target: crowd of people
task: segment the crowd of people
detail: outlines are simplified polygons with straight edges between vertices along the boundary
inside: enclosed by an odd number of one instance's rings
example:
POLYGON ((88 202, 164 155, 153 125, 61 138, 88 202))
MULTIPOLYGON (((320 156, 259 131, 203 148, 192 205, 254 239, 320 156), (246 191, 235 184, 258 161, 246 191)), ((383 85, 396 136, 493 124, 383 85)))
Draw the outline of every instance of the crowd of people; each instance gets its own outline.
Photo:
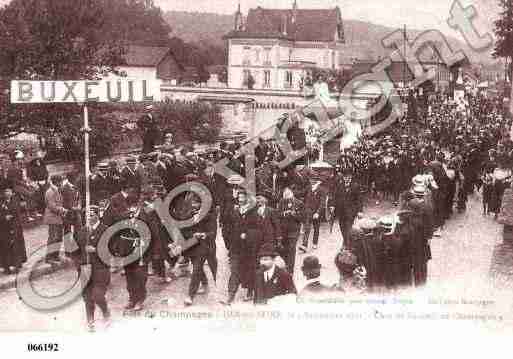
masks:
MULTIPOLYGON (((230 276, 223 305, 235 303, 240 288, 245 289, 243 300, 261 304, 280 296, 296 296, 300 302, 309 302, 320 296, 425 285, 428 277, 428 262, 431 258, 430 243, 432 237, 440 235, 446 221, 450 219, 454 210, 465 211, 468 196, 481 188, 483 193, 483 214, 498 214, 513 156, 513 143, 510 138, 511 121, 503 116, 501 107, 485 97, 468 95, 469 107, 463 112, 437 95, 430 98, 428 116, 420 122, 401 120, 384 133, 373 138, 362 137, 359 142, 344 150, 328 176, 317 173, 304 161, 297 161, 283 169, 277 165, 284 158, 276 139, 261 140, 255 151, 256 169, 256 194, 245 190, 246 161, 241 142, 221 143, 219 148, 201 152, 174 145, 171 136, 157 152, 149 138, 141 155, 128 157, 122 167, 118 161, 98 163, 90 179, 91 199, 90 226, 84 227, 85 182, 84 173, 73 172, 64 176, 47 174, 42 153, 24 171, 22 154, 13 154, 13 166, 1 177, 0 230, 9 234, 1 239, 0 264, 6 274, 20 269, 26 258, 20 210, 27 197, 38 198, 39 208, 48 227, 48 244, 59 244, 68 234, 80 245, 78 250, 67 249, 64 239, 65 254, 79 265, 92 264, 93 274, 83 294, 89 326, 94 329, 95 306, 99 307, 108 320, 110 313, 105 297, 112 273, 121 271, 125 275, 129 297, 126 310, 137 311, 142 309, 147 295, 146 282, 152 274, 164 284, 171 284, 176 269, 192 268, 185 305, 192 305, 196 296, 209 291, 209 282, 205 267, 206 263, 215 282, 218 269, 217 238, 220 233, 229 258, 230 276), (337 220, 341 230, 341 251, 332 254, 342 279, 335 288, 321 285, 321 262, 309 252, 321 245, 320 228, 324 221, 332 228, 337 220), (169 204, 169 213, 177 220, 191 219, 190 227, 180 229, 184 240, 179 240, 160 218, 156 205, 181 184, 201 183, 208 188, 213 203, 206 212, 202 211, 202 196, 190 191, 177 195, 169 204), (117 223, 131 220, 135 226, 116 231, 109 246, 114 259, 108 264, 99 257, 98 242, 107 229, 117 223), (395 212, 378 219, 366 216, 364 207, 368 199, 393 201, 397 208, 395 212), (308 284, 299 294, 293 281, 298 249, 304 256, 301 268, 308 284), (213 164, 225 157, 235 174, 227 178, 214 171, 213 164), (116 260, 140 252, 136 261, 124 265, 116 260), (149 234, 141 235, 136 222, 148 225, 149 234), (27 180, 32 181, 34 191, 25 192, 27 180)), ((286 132, 294 150, 303 147, 305 132, 293 122, 286 132)), ((62 261, 58 251, 49 251, 45 259, 51 263, 62 261)))

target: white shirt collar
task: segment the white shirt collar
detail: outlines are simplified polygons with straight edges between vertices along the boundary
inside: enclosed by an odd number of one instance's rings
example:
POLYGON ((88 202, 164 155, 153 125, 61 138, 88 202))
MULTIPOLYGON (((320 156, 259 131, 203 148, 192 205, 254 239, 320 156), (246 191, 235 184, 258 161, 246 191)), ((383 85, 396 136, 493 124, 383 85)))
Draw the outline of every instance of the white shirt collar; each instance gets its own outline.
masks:
POLYGON ((121 191, 122 196, 126 199, 128 196, 128 195, 125 191, 121 191))
POLYGON ((274 265, 269 269, 264 272, 264 281, 270 281, 273 276, 275 271, 276 265, 272 264, 274 265))
POLYGON ((307 279, 305 283, 305 287, 313 283, 320 282, 320 278, 318 276, 317 278, 307 279))
POLYGON ((99 221, 91 227, 91 230, 94 231, 97 229, 100 224, 100 221, 99 221))

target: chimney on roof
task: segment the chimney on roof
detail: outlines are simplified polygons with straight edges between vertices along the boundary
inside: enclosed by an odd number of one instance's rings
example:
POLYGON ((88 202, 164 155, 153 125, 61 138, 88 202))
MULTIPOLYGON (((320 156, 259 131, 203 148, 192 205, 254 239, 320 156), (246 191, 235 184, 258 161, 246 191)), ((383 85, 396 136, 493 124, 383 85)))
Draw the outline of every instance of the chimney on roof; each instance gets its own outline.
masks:
POLYGON ((243 29, 243 16, 242 16, 240 3, 239 1, 237 12, 235 13, 235 17, 234 30, 237 31, 242 31, 243 29))
POLYGON ((294 24, 296 21, 298 7, 297 2, 297 0, 294 0, 292 10, 292 23, 294 24))

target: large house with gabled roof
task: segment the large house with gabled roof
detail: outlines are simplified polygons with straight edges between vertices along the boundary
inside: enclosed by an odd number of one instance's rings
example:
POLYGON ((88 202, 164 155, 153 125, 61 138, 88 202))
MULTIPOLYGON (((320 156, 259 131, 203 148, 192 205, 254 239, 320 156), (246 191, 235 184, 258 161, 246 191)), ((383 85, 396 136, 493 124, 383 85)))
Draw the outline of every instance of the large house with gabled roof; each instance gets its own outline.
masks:
POLYGON ((228 46, 228 88, 248 88, 278 90, 300 90, 307 70, 315 67, 335 70, 340 68, 344 38, 344 33, 341 12, 338 7, 330 9, 305 9, 299 8, 296 0, 291 9, 265 9, 261 7, 250 9, 246 18, 243 17, 239 7, 235 15, 234 29, 225 36, 228 46))

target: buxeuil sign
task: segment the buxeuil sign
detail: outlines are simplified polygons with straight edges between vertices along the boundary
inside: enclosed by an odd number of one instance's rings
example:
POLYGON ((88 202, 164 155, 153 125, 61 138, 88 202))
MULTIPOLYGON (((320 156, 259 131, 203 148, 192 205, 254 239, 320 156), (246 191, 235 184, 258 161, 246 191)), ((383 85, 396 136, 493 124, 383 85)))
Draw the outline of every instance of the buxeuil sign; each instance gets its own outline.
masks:
POLYGON ((125 80, 79 81, 11 81, 11 103, 77 103, 100 102, 151 102, 160 100, 160 90, 159 81, 136 80, 124 79, 125 80))

